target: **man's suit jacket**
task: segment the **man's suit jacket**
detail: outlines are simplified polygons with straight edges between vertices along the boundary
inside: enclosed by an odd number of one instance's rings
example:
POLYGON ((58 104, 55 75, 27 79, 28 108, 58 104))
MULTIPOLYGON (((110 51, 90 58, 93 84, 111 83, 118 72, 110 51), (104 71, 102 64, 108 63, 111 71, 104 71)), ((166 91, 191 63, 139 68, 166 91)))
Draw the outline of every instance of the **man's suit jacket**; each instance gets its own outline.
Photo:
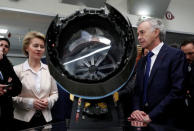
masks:
POLYGON ((185 82, 185 93, 187 96, 187 89, 189 92, 189 96, 187 97, 186 95, 187 100, 188 98, 188 102, 189 106, 187 107, 186 105, 186 109, 194 115, 194 62, 191 64, 187 63, 186 69, 187 71, 185 82))
POLYGON ((3 78, 0 79, 0 84, 8 84, 8 81, 9 77, 12 78, 11 85, 12 83, 12 88, 10 91, 9 88, 5 94, 0 96, 0 109, 1 107, 0 116, 0 122, 1 128, 0 130, 4 130, 9 129, 10 131, 12 127, 13 111, 13 106, 12 97, 17 95, 21 92, 22 86, 22 85, 19 79, 14 71, 13 67, 9 60, 8 60, 6 56, 5 57, 4 55, 2 60, 0 60, 0 70, 2 74, 3 78), (9 126, 6 125, 9 123, 9 126))
POLYGON ((41 69, 40 91, 41 92, 37 92, 36 88, 35 90, 35 82, 34 77, 32 74, 31 70, 24 70, 24 64, 21 64, 13 67, 17 75, 22 83, 22 90, 20 94, 16 97, 13 97, 13 100, 15 105, 14 114, 14 118, 18 119, 19 120, 29 122, 35 113, 36 111, 33 107, 29 106, 29 102, 30 103, 35 99, 42 99, 47 98, 48 100, 48 108, 44 110, 42 110, 42 113, 46 121, 48 122, 52 120, 51 109, 58 98, 58 92, 56 83, 52 76, 50 74, 47 65, 43 64, 44 69, 41 69))
MULTIPOLYGON (((184 79, 185 72, 184 68, 185 64, 185 59, 184 54, 181 50, 170 47, 164 44, 159 52, 151 71, 148 83, 147 95, 148 105, 146 114, 147 113, 148 113, 152 121, 160 118, 163 116, 167 116, 167 117, 177 111, 177 110, 180 106, 176 104, 178 103, 179 105, 181 101, 182 103, 183 93, 183 86, 182 86, 184 79)), ((133 98, 133 110, 142 110, 144 109, 142 104, 143 100, 143 84, 144 76, 146 61, 146 57, 144 57, 138 62, 137 67, 137 72, 136 79, 135 92, 133 98)))

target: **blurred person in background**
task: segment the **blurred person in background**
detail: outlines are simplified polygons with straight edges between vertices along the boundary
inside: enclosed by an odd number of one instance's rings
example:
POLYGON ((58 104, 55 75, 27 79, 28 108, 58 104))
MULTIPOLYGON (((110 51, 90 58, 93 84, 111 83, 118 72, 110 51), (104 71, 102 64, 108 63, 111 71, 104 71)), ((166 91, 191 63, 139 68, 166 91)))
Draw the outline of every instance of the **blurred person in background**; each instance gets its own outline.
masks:
POLYGON ((148 54, 149 50, 145 48, 142 48, 142 57, 146 56, 148 54))
POLYGON ((186 108, 185 107, 186 111, 185 109, 186 113, 185 116, 185 120, 189 120, 184 122, 189 123, 191 122, 192 123, 190 120, 194 117, 194 40, 185 40, 181 45, 180 47, 181 49, 185 54, 187 62, 186 69, 186 77, 184 87, 185 85, 185 102, 186 108))
POLYGON ((10 43, 8 39, 6 38, 0 38, 0 126, 0 130, 5 131, 10 131, 14 130, 13 121, 13 106, 12 97, 16 96, 21 92, 22 86, 21 82, 20 81, 15 73, 12 65, 9 60, 8 60, 6 55, 8 52, 10 47, 10 43))

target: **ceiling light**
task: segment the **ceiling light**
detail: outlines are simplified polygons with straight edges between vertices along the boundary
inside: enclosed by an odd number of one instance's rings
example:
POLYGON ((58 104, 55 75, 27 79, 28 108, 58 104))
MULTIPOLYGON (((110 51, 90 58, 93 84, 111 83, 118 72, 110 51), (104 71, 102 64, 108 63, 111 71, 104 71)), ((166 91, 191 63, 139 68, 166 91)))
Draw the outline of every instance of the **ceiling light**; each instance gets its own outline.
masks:
POLYGON ((5 34, 9 31, 6 29, 0 29, 0 33, 5 34))
POLYGON ((148 10, 139 10, 138 13, 138 15, 145 16, 149 16, 150 14, 148 10))

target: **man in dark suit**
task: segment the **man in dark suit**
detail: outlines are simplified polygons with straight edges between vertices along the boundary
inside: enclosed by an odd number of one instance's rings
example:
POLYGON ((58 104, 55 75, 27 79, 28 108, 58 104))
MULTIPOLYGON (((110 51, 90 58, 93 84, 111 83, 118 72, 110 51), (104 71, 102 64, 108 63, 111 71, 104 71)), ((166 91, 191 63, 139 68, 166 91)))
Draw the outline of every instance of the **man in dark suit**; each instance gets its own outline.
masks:
POLYGON ((0 40, 0 126, 0 130, 7 131, 9 131, 14 130, 13 121, 13 107, 12 98, 13 96, 17 96, 21 91, 22 85, 19 79, 15 73, 12 65, 7 58, 6 55, 8 52, 10 45, 9 40, 5 38, 1 39, 0 40))
POLYGON ((181 50, 170 47, 163 43, 165 34, 164 24, 159 19, 150 18, 139 21, 137 31, 139 44, 144 48, 148 49, 149 53, 138 62, 136 70, 137 72, 136 77, 136 81, 134 94, 132 102, 133 111, 128 119, 146 122, 148 123, 152 121, 152 122, 170 124, 174 124, 174 120, 176 119, 178 109, 182 106, 181 101, 183 104, 182 94, 183 96, 183 88, 182 83, 183 85, 185 70, 184 72, 185 60, 184 54, 181 50))
POLYGON ((185 109, 186 113, 185 116, 185 120, 189 120, 187 121, 184 122, 189 123, 193 123, 190 120, 190 119, 194 117, 194 40, 185 40, 181 45, 181 47, 180 45, 182 51, 184 52, 186 57, 187 63, 186 70, 187 68, 187 73, 185 81, 185 87, 186 91, 185 92, 186 96, 185 101, 186 109, 185 107, 186 111, 185 109))

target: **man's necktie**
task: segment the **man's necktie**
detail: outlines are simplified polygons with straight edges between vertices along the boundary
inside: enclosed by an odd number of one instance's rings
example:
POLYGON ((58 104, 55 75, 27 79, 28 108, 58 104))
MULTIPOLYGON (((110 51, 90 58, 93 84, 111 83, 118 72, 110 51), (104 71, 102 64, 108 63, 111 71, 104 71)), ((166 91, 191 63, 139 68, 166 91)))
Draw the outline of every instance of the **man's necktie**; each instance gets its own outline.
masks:
POLYGON ((143 97, 143 105, 146 105, 147 103, 147 91, 149 76, 151 62, 151 58, 154 54, 154 53, 150 51, 147 55, 146 68, 144 78, 144 90, 143 94, 144 92, 143 97))

